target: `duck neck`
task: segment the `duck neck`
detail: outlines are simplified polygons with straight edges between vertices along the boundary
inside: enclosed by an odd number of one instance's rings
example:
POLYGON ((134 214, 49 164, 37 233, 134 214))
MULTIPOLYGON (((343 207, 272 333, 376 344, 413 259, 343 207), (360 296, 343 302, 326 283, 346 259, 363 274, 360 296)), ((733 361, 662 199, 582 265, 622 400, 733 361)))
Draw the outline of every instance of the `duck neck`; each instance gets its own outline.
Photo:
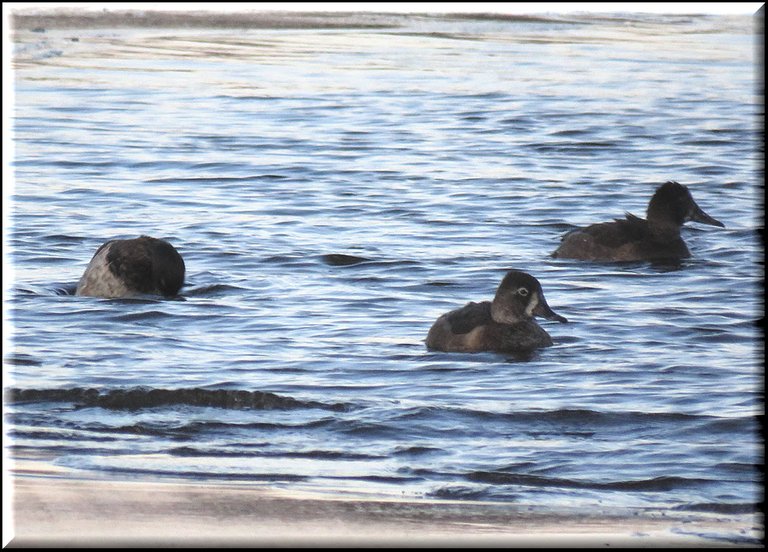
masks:
POLYGON ((507 306, 503 305, 501 301, 495 299, 491 304, 491 316, 494 321, 501 324, 514 324, 523 321, 525 318, 507 306))
POLYGON ((680 236, 681 227, 684 222, 684 218, 677 212, 675 208, 667 203, 661 202, 654 197, 648 207, 646 219, 652 232, 660 237, 671 239, 676 238, 680 236))
POLYGON ((673 240, 680 238, 681 234, 681 225, 680 225, 666 217, 654 217, 649 214, 647 220, 650 231, 657 237, 661 239, 673 240))

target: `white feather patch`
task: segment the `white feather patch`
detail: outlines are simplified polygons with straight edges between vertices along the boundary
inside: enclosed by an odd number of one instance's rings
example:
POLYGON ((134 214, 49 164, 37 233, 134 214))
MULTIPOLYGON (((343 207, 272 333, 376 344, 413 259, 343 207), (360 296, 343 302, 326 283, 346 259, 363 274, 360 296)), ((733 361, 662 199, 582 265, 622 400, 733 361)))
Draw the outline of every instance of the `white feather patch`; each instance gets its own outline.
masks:
POLYGON ((528 317, 533 317, 533 311, 535 310, 539 303, 538 293, 533 293, 529 302, 526 308, 525 312, 528 317))

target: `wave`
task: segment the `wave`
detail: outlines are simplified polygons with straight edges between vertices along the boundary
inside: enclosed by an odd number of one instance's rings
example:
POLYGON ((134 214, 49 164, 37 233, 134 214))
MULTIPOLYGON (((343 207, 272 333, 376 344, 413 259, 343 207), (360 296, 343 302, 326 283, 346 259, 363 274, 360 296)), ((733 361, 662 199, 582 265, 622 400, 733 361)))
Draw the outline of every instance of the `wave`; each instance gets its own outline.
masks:
POLYGON ((216 449, 183 446, 168 450, 169 455, 181 457, 198 457, 207 458, 211 457, 232 458, 242 457, 251 458, 257 457, 266 458, 270 457, 279 458, 289 458, 327 460, 384 460, 387 456, 330 450, 286 451, 255 451, 251 450, 229 451, 224 451, 216 449))
POLYGON ((642 492, 666 492, 686 488, 697 487, 708 483, 717 484, 721 481, 698 478, 691 478, 671 476, 663 476, 649 479, 605 482, 576 480, 561 478, 554 478, 531 475, 489 471, 476 471, 467 474, 466 477, 469 481, 496 485, 517 485, 531 487, 551 487, 642 492))
POLYGON ((427 494, 429 497, 438 499, 455 500, 483 500, 488 499, 488 493, 483 489, 472 488, 459 485, 451 485, 447 486, 441 487, 427 494))
POLYGON ((4 363, 11 365, 24 366, 42 366, 43 363, 29 355, 22 353, 16 353, 11 355, 4 358, 4 363))
POLYGON ((673 510, 683 511, 712 513, 732 515, 751 514, 760 511, 761 504, 745 502, 746 503, 698 503, 688 504, 672 507, 673 510))
POLYGON ((441 414, 455 415, 491 421, 496 420, 506 422, 538 422, 561 423, 574 423, 598 425, 612 425, 616 424, 658 422, 713 421, 721 419, 714 416, 699 415, 671 412, 660 412, 624 411, 616 412, 600 411, 589 409, 578 409, 564 408, 552 410, 531 410, 504 412, 493 412, 463 408, 449 407, 445 408, 427 407, 417 407, 400 414, 401 419, 429 417, 441 414))
POLYGON ((371 261, 373 259, 354 255, 333 253, 331 254, 327 254, 320 256, 323 262, 331 266, 347 266, 371 261))
POLYGON ((185 288, 182 292, 184 296, 191 297, 214 297, 242 291, 247 288, 230 284, 205 284, 197 287, 185 288))
POLYGON ((299 474, 281 473, 220 473, 204 470, 185 469, 179 470, 140 468, 125 466, 100 466, 100 470, 106 473, 141 475, 156 477, 186 478, 198 480, 215 481, 236 481, 259 482, 301 482, 310 480, 309 476, 299 474))
MULTIPOLYGON (((146 321, 159 320, 169 318, 174 318, 174 315, 159 311, 153 311, 116 315, 111 319, 118 322, 127 322, 146 321)), ((135 297, 130 299, 135 301, 135 297)))
POLYGON ((607 411, 586 409, 522 410, 524 411, 494 412, 453 407, 417 407, 402 411, 395 417, 395 421, 409 423, 429 423, 435 419, 466 419, 469 423, 492 424, 507 428, 511 425, 522 426, 527 434, 533 436, 547 435, 554 431, 559 434, 590 439, 597 432, 620 432, 627 431, 631 428, 650 428, 682 434, 694 433, 699 434, 721 435, 750 434, 756 432, 761 423, 757 416, 721 417, 712 415, 677 412, 607 411))
POLYGON ((178 389, 153 389, 144 387, 104 390, 77 387, 60 389, 27 389, 9 388, 5 393, 5 399, 8 404, 61 403, 72 403, 77 407, 98 407, 115 410, 132 410, 179 405, 233 409, 254 409, 258 410, 316 408, 333 411, 346 411, 350 409, 349 405, 342 403, 325 403, 317 401, 306 401, 262 391, 230 390, 212 390, 196 388, 178 389))
POLYGON ((46 285, 29 284, 19 283, 14 286, 13 291, 13 296, 39 296, 43 297, 56 296, 74 296, 76 291, 77 283, 53 283, 46 285))

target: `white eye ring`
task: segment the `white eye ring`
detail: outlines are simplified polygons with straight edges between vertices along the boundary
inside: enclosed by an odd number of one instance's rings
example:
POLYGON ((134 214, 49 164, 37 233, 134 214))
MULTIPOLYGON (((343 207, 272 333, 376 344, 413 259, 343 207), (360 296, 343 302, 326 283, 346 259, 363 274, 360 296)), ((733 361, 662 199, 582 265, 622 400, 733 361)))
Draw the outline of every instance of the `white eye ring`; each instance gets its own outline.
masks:
POLYGON ((520 287, 519 289, 518 287, 517 294, 518 294, 523 297, 524 297, 528 296, 529 292, 529 290, 528 289, 524 287, 520 287))

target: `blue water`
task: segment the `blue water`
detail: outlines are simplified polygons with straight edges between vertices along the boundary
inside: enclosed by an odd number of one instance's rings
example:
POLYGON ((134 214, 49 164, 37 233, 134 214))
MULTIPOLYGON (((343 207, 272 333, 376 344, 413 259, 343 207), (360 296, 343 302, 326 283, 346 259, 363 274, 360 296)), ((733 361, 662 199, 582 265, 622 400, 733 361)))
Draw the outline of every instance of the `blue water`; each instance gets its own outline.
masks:
POLYGON ((552 506, 671 508, 731 513, 752 513, 761 499, 763 336, 756 322, 763 317, 761 99, 757 94, 755 31, 749 17, 655 16, 528 19, 389 16, 387 25, 368 28, 49 28, 37 33, 20 24, 14 34, 13 190, 7 240, 11 341, 3 357, 10 452, 16 458, 44 458, 62 467, 110 476, 251 481, 289 487, 415 497, 485 500, 552 506), (687 184, 700 207, 726 225, 723 229, 689 223, 682 232, 693 256, 678 265, 598 264, 549 258, 564 231, 631 212, 642 216, 654 189, 668 179, 687 184), (489 300, 510 267, 528 271, 540 280, 550 306, 570 323, 541 322, 556 343, 524 361, 493 353, 451 354, 426 351, 423 340, 438 315, 471 301, 489 300), (106 240, 141 234, 171 240, 186 260, 187 280, 180 300, 108 300, 73 296, 74 286, 97 247, 106 240))

